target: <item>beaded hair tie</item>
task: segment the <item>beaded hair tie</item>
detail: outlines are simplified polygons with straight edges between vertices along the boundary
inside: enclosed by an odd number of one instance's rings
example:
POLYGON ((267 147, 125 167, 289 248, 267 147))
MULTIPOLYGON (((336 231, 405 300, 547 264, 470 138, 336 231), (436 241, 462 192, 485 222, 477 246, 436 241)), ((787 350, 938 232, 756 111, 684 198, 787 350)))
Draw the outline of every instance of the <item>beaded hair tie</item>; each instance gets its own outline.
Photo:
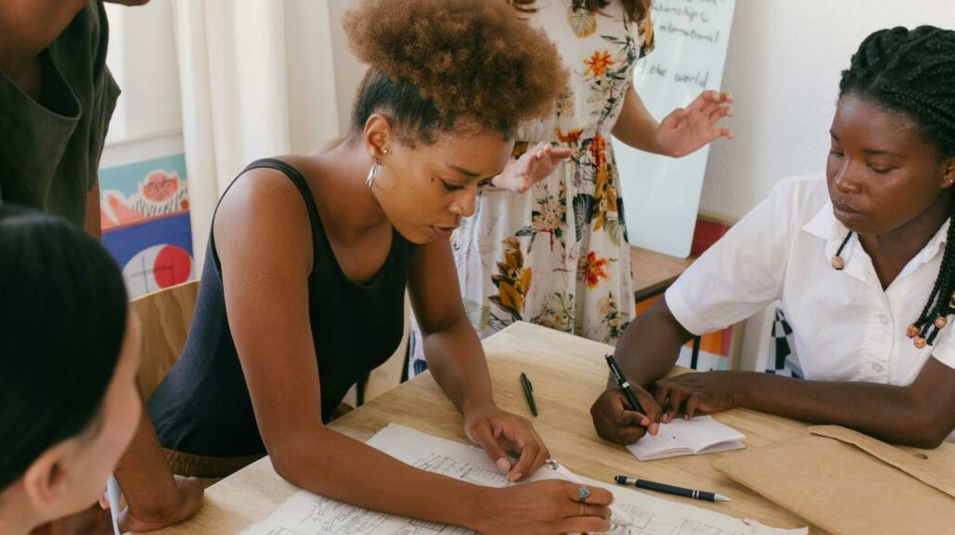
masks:
POLYGON ((845 265, 845 260, 841 257, 841 253, 854 232, 850 231, 849 232, 839 247, 835 255, 832 260, 831 265, 835 270, 840 271, 844 269, 845 265))
MULTIPOLYGON (((928 341, 926 337, 929 326, 933 324, 936 329, 936 333, 947 325, 948 321, 946 317, 941 315, 936 317, 932 323, 924 325, 921 329, 916 325, 912 324, 907 328, 906 335, 913 340, 913 344, 917 349, 921 349, 926 346, 928 341)), ((950 299, 949 309, 955 309, 955 293, 953 293, 950 299)))
MULTIPOLYGON (((945 316, 938 316, 932 323, 928 323, 921 328, 912 323, 906 330, 906 335, 913 340, 914 346, 918 349, 922 349, 927 345, 928 341, 926 337, 929 326, 935 326, 936 332, 946 326, 948 321, 945 316)), ((840 255, 854 232, 850 231, 842 242, 831 262, 833 269, 839 271, 843 270, 845 266, 845 261, 840 255)), ((955 309, 955 293, 953 293, 950 299, 950 309, 955 309)))

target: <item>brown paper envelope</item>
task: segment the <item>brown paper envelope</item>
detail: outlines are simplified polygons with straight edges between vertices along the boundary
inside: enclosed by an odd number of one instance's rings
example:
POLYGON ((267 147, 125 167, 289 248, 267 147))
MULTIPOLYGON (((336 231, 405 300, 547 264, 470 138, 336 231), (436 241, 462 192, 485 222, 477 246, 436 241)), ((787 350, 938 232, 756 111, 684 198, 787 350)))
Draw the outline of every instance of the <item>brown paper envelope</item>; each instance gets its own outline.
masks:
MULTIPOLYGON (((855 446, 891 465, 904 471, 923 482, 940 490, 955 498, 955 464, 935 458, 933 450, 920 450, 915 454, 907 452, 859 432, 839 426, 811 426, 809 430, 814 434, 836 439, 855 446)), ((949 447, 946 443, 940 449, 949 447)))
MULTIPOLYGON (((884 448, 896 449, 886 444, 874 445, 869 440, 859 440, 850 433, 844 437, 862 443, 895 462, 889 464, 853 445, 823 436, 811 436, 782 441, 763 447, 751 449, 714 461, 713 468, 815 525, 836 535, 935 535, 955 532, 955 498, 935 486, 947 487, 952 467, 945 467, 937 481, 931 485, 909 474, 907 469, 933 480, 929 470, 939 467, 923 464, 926 460, 902 451, 890 452, 884 448), (905 461, 903 456, 911 457, 912 462, 905 461)), ((821 429, 824 434, 842 435, 830 429, 821 429)))

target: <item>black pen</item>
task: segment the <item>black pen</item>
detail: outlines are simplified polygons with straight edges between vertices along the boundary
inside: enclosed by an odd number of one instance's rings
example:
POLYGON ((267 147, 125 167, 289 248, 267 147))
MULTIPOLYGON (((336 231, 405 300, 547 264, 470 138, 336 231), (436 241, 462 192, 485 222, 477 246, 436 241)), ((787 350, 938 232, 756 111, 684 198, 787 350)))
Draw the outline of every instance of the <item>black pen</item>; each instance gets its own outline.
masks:
POLYGON ((625 485, 632 485, 643 489, 662 492, 675 495, 687 497, 694 499, 716 502, 728 502, 732 499, 717 493, 689 489, 672 485, 619 475, 614 478, 617 483, 625 485))
POLYGON ((538 414, 538 412, 535 401, 532 394, 533 388, 530 382, 525 373, 521 372, 520 377, 525 396, 530 407, 532 413, 535 418, 538 414))
POLYGON ((624 392, 634 411, 644 413, 643 409, 630 388, 630 384, 615 360, 612 354, 607 353, 605 357, 612 373, 618 385, 624 392))

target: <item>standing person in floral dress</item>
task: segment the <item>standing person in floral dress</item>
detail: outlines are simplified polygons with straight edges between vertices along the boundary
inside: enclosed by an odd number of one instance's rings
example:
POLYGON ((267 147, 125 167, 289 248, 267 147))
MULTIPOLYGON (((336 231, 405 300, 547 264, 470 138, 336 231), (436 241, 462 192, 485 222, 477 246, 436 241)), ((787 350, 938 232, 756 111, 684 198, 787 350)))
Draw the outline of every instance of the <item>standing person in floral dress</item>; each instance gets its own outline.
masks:
POLYGON ((475 216, 465 221, 453 237, 453 247, 464 299, 473 324, 483 338, 516 321, 528 321, 602 342, 615 343, 630 320, 634 308, 633 288, 618 174, 609 138, 611 134, 623 143, 648 152, 676 157, 687 155, 721 137, 733 138, 731 129, 715 125, 720 119, 732 115, 731 95, 706 90, 686 108, 676 109, 659 123, 650 114, 631 85, 634 65, 655 47, 648 0, 508 0, 515 10, 533 26, 543 28, 556 44, 571 75, 570 86, 557 103, 550 119, 523 124, 518 130, 513 162, 483 190, 475 216))
MULTIPOLYGON (((465 220, 451 239, 461 288, 471 321, 482 339, 516 321, 527 321, 602 342, 615 343, 631 319, 634 308, 633 287, 618 174, 609 137, 648 152, 680 158, 721 137, 732 138, 732 130, 715 123, 732 114, 730 94, 706 90, 687 107, 674 110, 661 122, 655 121, 631 86, 633 69, 637 61, 655 48, 648 0, 507 0, 521 17, 544 30, 557 47, 571 75, 569 89, 560 97, 550 118, 520 125, 512 162, 482 190, 474 216, 465 220)), ((412 335, 412 375, 425 369, 416 332, 412 335)))
MULTIPOLYGON (((528 321, 602 342, 615 343, 630 320, 634 305, 629 249, 626 241, 619 178, 609 138, 611 134, 626 144, 645 151, 675 157, 684 156, 721 137, 732 138, 732 130, 715 124, 732 113, 730 95, 706 90, 687 107, 675 110, 658 124, 631 86, 634 64, 653 49, 653 32, 647 0, 509 0, 518 16, 545 30, 559 51, 571 76, 568 92, 560 95, 551 118, 520 125, 512 161, 484 190, 473 217, 466 219, 451 238, 461 289, 472 323, 483 338, 516 321, 528 321)), ((416 372, 423 367, 415 361, 416 372)))

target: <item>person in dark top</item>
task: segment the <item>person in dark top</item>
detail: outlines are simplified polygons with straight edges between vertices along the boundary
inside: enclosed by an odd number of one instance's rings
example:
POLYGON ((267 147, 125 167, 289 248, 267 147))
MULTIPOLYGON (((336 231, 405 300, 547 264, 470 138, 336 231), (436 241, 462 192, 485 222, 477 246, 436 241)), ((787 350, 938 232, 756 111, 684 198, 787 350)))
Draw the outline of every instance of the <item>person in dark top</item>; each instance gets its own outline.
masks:
POLYGON ((102 3, 94 0, 0 0, 0 148, 0 200, 37 208, 58 215, 99 235, 97 170, 107 130, 120 90, 106 65, 108 26, 102 3))
POLYGON ((460 525, 488 534, 608 531, 610 493, 595 487, 582 505, 579 486, 565 481, 542 481, 506 488, 486 488, 417 469, 324 426, 350 384, 392 355, 402 336, 404 292, 407 288, 424 336, 426 358, 435 380, 462 413, 466 433, 514 481, 532 473, 548 458, 547 448, 527 420, 498 408, 493 401, 484 353, 460 298, 449 242, 452 230, 473 213, 479 183, 501 172, 512 150, 511 134, 518 122, 549 113, 567 80, 553 45, 539 32, 529 29, 504 2, 477 0, 363 0, 344 20, 354 54, 371 66, 357 94, 349 133, 309 153, 255 162, 234 181, 217 206, 196 310, 186 349, 146 406, 162 443, 177 467, 220 477, 266 452, 278 474, 303 489, 354 505, 423 520, 460 525), (512 466, 506 450, 520 457, 512 466))
MULTIPOLYGON (((103 3, 97 0, 0 0, 0 203, 15 203, 52 213, 86 229, 93 236, 100 236, 98 169, 110 119, 120 92, 106 64, 109 30, 103 3)), ((191 517, 202 504, 203 485, 197 479, 175 478, 162 463, 126 462, 131 450, 135 457, 156 449, 154 456, 161 458, 154 440, 139 438, 152 428, 145 421, 123 461, 134 466, 116 473, 130 507, 123 510, 121 527, 125 530, 144 531, 171 525, 191 517)), ((117 4, 142 5, 149 0, 107 0, 117 4)), ((78 523, 86 520, 70 519, 61 521, 78 523)))

